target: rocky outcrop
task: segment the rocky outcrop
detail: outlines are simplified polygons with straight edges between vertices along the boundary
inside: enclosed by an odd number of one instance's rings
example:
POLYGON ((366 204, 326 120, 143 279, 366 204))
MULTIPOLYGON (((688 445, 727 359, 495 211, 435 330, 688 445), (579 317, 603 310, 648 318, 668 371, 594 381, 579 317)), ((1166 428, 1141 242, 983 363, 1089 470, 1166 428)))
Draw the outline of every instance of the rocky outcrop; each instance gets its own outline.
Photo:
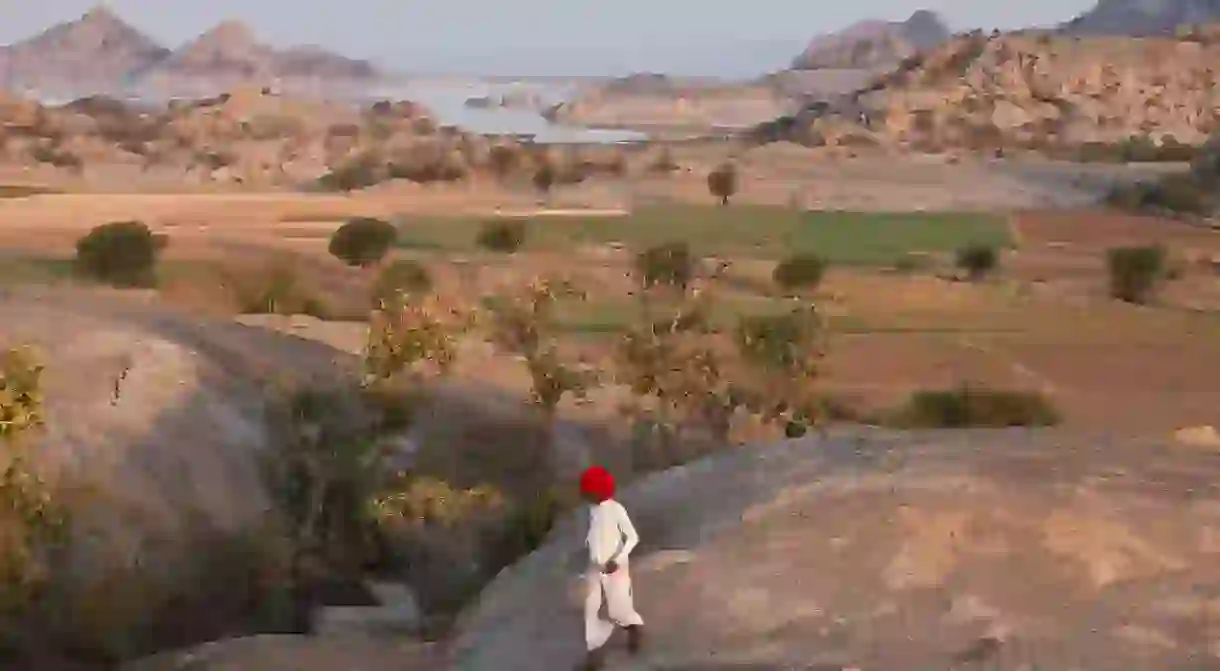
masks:
POLYGON ((6 88, 73 89, 89 89, 112 90, 128 82, 132 76, 167 56, 170 51, 124 21, 108 9, 99 7, 91 10, 77 20, 54 25, 36 36, 0 49, 0 73, 6 88))
POLYGON ((29 39, 0 49, 0 76, 7 88, 33 88, 45 94, 115 93, 154 86, 160 93, 175 94, 179 88, 198 93, 200 87, 211 93, 241 83, 269 84, 286 80, 338 83, 368 83, 381 77, 377 69, 367 61, 347 58, 310 45, 279 50, 260 43, 247 25, 227 20, 179 49, 169 50, 121 19, 110 10, 99 6, 76 20, 58 24, 29 39))
POLYGON ((933 48, 949 38, 952 34, 942 19, 932 11, 920 10, 904 21, 891 21, 871 20, 859 22, 839 32, 820 36, 812 40, 804 52, 793 61, 792 68, 798 70, 839 69, 871 69, 890 66, 921 51, 933 48))
POLYGON ((1093 8, 1064 24, 1061 28, 1066 32, 1079 35, 1123 35, 1136 36, 1171 35, 1184 26, 1195 24, 1205 24, 1220 21, 1220 1, 1214 0, 1099 0, 1093 8))
POLYGON ((378 72, 369 62, 347 58, 316 47, 295 47, 284 50, 278 50, 260 42, 250 27, 238 21, 224 21, 150 67, 140 77, 140 84, 161 89, 171 89, 181 85, 201 85, 222 89, 242 82, 279 83, 301 80, 319 80, 361 82, 376 79, 378 72))
MULTIPOLYGON (((644 660, 629 664, 620 640, 612 639, 609 669, 813 668, 894 671, 916 668, 1083 668, 1118 671, 1133 668, 1194 668, 1220 662, 1207 612, 1218 605, 1214 591, 1200 587, 1220 580, 1220 509, 1213 504, 1217 471, 1213 455, 1196 449, 1130 444, 1075 444, 1051 434, 984 432, 963 434, 839 436, 737 450, 649 477, 621 494, 643 538, 631 561, 635 598, 649 632, 644 660)), ((584 654, 577 573, 581 568, 582 517, 574 516, 554 532, 546 546, 501 575, 460 622, 453 668, 510 671, 572 668, 584 654)))
POLYGON ((960 36, 931 51, 909 59, 874 79, 869 86, 819 110, 810 109, 787 125, 798 135, 828 124, 857 123, 880 143, 938 150, 956 148, 989 149, 1011 147, 1038 149, 1077 148, 1090 143, 1115 144, 1134 139, 1155 144, 1167 141, 1198 145, 1218 128, 1220 106, 1220 40, 1189 38, 1075 38, 1033 33, 988 36, 978 33, 960 36))

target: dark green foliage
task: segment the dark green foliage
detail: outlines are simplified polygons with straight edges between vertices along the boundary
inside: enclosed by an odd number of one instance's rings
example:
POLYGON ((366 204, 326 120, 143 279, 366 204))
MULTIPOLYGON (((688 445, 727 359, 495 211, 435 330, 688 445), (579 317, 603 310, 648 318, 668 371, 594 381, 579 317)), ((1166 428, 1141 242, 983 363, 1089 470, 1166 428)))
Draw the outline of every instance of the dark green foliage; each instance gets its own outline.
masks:
POLYGON ((433 285, 431 276, 423 265, 413 260, 401 259, 393 262, 383 269, 374 284, 372 292, 372 300, 374 308, 392 299, 401 293, 425 293, 431 290, 433 285))
POLYGON ((738 187, 738 175, 736 167, 730 163, 724 163, 710 173, 707 179, 709 192, 720 200, 722 205, 728 205, 732 196, 736 194, 738 187))
POLYGON ((974 244, 966 246, 957 250, 955 260, 958 267, 966 272, 969 278, 973 281, 981 279, 990 273, 997 267, 999 259, 997 250, 992 246, 974 244))
POLYGON ((1164 248, 1159 246, 1145 246, 1143 247, 1128 247, 1109 249, 1107 256, 1111 295, 1117 299, 1133 303, 1145 303, 1166 275, 1166 253, 1164 248))
POLYGON ((352 191, 362 189, 377 184, 383 180, 383 168, 369 161, 358 160, 336 167, 318 179, 318 187, 327 191, 352 191))
POLYGON ((75 270, 82 275, 121 288, 150 287, 154 285, 156 257, 159 247, 158 242, 146 224, 136 221, 106 223, 95 228, 76 242, 75 270))
POLYGON ((645 287, 650 288, 661 285, 686 289, 694 275, 696 260, 687 243, 678 241, 653 246, 641 252, 636 259, 636 268, 645 287))
POLYGON ((365 267, 379 262, 388 252, 397 237, 397 229, 386 221, 373 218, 360 217, 349 220, 332 235, 328 249, 330 254, 352 266, 365 267))
POLYGON ((798 254, 782 261, 775 267, 772 276, 775 283, 783 289, 792 289, 799 288, 812 289, 817 287, 823 279, 827 265, 824 259, 815 254, 798 254))
POLYGON ((505 253, 515 253, 524 245, 527 233, 525 220, 506 219, 486 222, 478 234, 477 244, 481 247, 490 251, 505 253))
POLYGON ((906 404, 891 417, 889 423, 904 428, 997 428, 1021 426, 1032 427, 1054 426, 1061 421, 1061 415, 1048 398, 1036 392, 991 389, 964 385, 954 389, 918 391, 911 395, 906 404))
POLYGON ((557 171, 554 166, 549 163, 544 163, 538 167, 533 176, 532 181, 535 188, 542 194, 548 194, 556 182, 558 177, 557 171))

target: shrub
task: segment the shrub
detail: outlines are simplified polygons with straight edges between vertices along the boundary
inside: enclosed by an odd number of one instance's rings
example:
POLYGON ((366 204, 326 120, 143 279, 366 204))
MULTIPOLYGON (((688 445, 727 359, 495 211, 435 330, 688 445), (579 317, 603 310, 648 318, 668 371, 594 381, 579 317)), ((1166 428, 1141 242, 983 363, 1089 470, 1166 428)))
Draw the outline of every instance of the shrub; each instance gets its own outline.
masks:
POLYGON ((737 349, 742 359, 753 371, 754 385, 737 384, 737 393, 742 395, 742 404, 769 423, 783 425, 787 437, 799 437, 811 426, 824 420, 827 408, 824 398, 818 395, 815 386, 824 352, 825 323, 813 305, 796 308, 785 314, 745 317, 740 320, 735 333, 737 349))
POLYGON ((403 259, 395 261, 382 270, 374 284, 372 292, 372 302, 374 307, 378 307, 384 302, 392 299, 401 293, 427 292, 431 290, 433 285, 431 277, 426 268, 416 261, 403 259))
POLYGON ((365 267, 379 262, 389 251, 397 236, 397 229, 390 223, 380 219, 362 217, 349 220, 332 235, 328 249, 330 254, 352 266, 365 267))
POLYGON ((359 160, 336 167, 318 179, 317 184, 322 190, 331 191, 354 191, 378 184, 382 181, 384 176, 382 168, 370 161, 359 160))
POLYGON ((724 163, 708 174, 707 181, 709 192, 721 201, 721 205, 728 205, 732 196, 738 191, 738 175, 736 167, 730 163, 724 163))
POLYGON ((999 259, 997 250, 991 246, 979 244, 973 244, 958 249, 955 258, 957 267, 965 271, 971 281, 978 281, 993 271, 998 264, 999 259))
POLYGON ((1165 275, 1166 255, 1164 248, 1159 246, 1113 248, 1108 251, 1107 260, 1111 295, 1117 299, 1133 303, 1142 303, 1146 302, 1165 275))
POLYGON ((533 176, 532 181, 535 188, 543 195, 547 195, 557 180, 557 171, 554 166, 549 163, 544 163, 538 167, 533 176))
POLYGON ((226 284, 231 287, 239 311, 243 314, 274 314, 283 315, 306 314, 325 319, 328 312, 325 305, 304 285, 295 258, 285 257, 273 261, 268 265, 249 271, 242 269, 222 269, 226 284))
POLYGON ((911 395, 907 402, 891 417, 889 423, 905 428, 998 428, 1020 426, 1036 427, 1053 426, 1061 422, 1061 415, 1048 398, 1035 392, 990 389, 964 385, 954 389, 918 391, 911 395))
POLYGON ((137 221, 108 223, 94 228, 76 243, 75 269, 83 275, 120 288, 149 287, 155 285, 155 268, 158 245, 157 240, 146 225, 137 221))
POLYGON ((526 239, 526 222, 522 220, 496 220, 487 222, 481 228, 476 241, 479 246, 490 251, 505 253, 514 253, 522 247, 526 239))
POLYGON ((687 243, 678 241, 658 245, 645 250, 638 255, 636 261, 636 270, 641 276, 643 285, 647 288, 663 285, 686 289, 693 278, 696 261, 687 243))
POLYGON ((669 147, 663 147, 649 167, 651 172, 662 174, 669 174, 682 168, 676 162, 669 147))
POLYGON ((786 290, 798 288, 812 289, 817 287, 823 279, 827 265, 824 259, 817 255, 808 253, 795 255, 780 262, 775 268, 772 274, 773 281, 779 286, 786 290))
POLYGON ((504 180, 516 169, 519 161, 518 153, 511 147, 504 145, 496 145, 490 148, 488 155, 489 168, 497 179, 504 180))

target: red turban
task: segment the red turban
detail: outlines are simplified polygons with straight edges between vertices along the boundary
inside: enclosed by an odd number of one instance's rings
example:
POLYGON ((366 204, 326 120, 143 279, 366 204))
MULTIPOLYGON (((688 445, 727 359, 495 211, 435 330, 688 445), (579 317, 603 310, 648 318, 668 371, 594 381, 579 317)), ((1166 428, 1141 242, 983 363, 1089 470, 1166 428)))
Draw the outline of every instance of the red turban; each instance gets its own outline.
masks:
POLYGON ((612 498, 615 492, 615 482, 611 473, 601 466, 594 466, 585 470, 580 477, 580 488, 582 493, 590 496, 599 502, 612 498))

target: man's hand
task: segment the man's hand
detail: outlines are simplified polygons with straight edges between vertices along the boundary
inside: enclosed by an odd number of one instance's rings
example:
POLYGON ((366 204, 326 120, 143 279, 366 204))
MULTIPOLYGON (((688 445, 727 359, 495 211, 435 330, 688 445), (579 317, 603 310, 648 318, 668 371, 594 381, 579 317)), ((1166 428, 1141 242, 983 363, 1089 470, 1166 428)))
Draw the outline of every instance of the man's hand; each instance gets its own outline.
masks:
POLYGON ((603 568, 603 573, 608 575, 613 574, 618 570, 618 565, 615 561, 611 560, 606 563, 603 568))

